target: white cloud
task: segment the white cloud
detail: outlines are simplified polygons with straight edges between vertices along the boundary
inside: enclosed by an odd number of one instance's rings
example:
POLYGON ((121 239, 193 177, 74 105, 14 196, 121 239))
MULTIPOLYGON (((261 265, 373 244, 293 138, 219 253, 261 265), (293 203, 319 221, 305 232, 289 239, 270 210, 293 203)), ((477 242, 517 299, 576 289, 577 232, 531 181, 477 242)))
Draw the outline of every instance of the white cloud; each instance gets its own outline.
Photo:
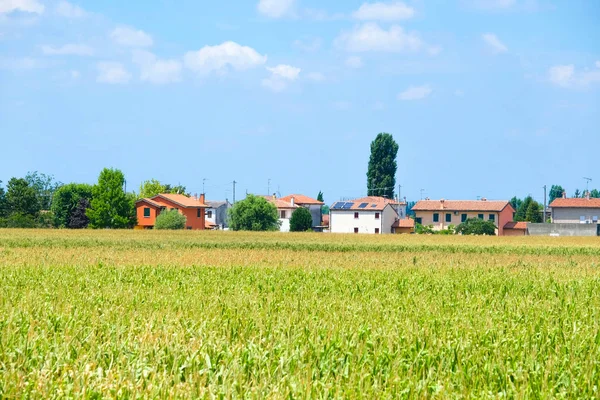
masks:
POLYGON ((48 55, 70 55, 87 56, 91 56, 95 53, 91 47, 85 45, 71 44, 66 44, 59 47, 55 47, 48 45, 42 46, 42 50, 43 54, 48 55))
POLYGON ((288 65, 281 64, 275 67, 267 67, 266 69, 271 72, 271 76, 268 78, 262 80, 262 85, 276 92, 280 92, 287 88, 288 82, 297 80, 302 69, 288 65))
POLYGON ((137 50, 133 52, 133 62, 139 66, 141 71, 140 78, 143 81, 147 81, 156 84, 164 84, 181 81, 182 64, 176 60, 159 60, 154 54, 147 51, 137 50))
POLYGON ((404 91, 399 94, 398 97, 399 100, 407 101, 412 100, 418 100, 423 99, 429 96, 434 90, 428 85, 423 86, 412 86, 408 88, 404 91))
POLYGON ((273 18, 280 18, 287 15, 290 15, 292 11, 294 6, 295 0, 260 0, 257 6, 258 11, 262 14, 268 17, 273 18))
POLYGON ((149 47, 153 45, 153 41, 152 37, 148 34, 141 30, 136 30, 135 28, 127 26, 121 26, 114 29, 110 34, 111 39, 120 45, 130 47, 149 47))
POLYGON ((308 52, 314 52, 319 50, 322 44, 322 42, 321 38, 312 38, 314 39, 300 40, 295 40, 293 44, 294 46, 295 47, 303 51, 308 52))
POLYGON ((213 71, 221 71, 225 70, 229 67, 235 70, 244 70, 256 67, 265 64, 267 60, 267 56, 263 56, 251 47, 242 46, 234 42, 229 41, 219 45, 213 46, 206 46, 197 51, 191 51, 186 53, 184 57, 184 63, 187 68, 200 73, 209 73, 213 71))
POLYGON ((406 33, 403 28, 397 25, 391 26, 389 30, 382 29, 377 23, 368 23, 355 27, 352 32, 343 32, 335 41, 338 46, 342 47, 351 52, 361 52, 372 51, 391 52, 414 51, 419 50, 422 45, 421 39, 414 33, 406 33))
POLYGON ((18 11, 39 14, 43 13, 45 8, 43 4, 36 0, 0 0, 0 14, 7 14, 16 11, 18 11))
POLYGON ((362 67, 363 65, 363 63, 361 57, 357 56, 351 56, 347 58, 345 62, 346 66, 357 69, 362 67))
POLYGON ((97 82, 103 83, 116 84, 124 84, 129 82, 131 78, 131 74, 126 70, 123 64, 116 62, 98 62, 97 67, 98 71, 97 82))
POLYGON ((501 42, 495 34, 490 33, 486 33, 482 35, 482 40, 486 43, 493 53, 497 54, 507 52, 508 48, 501 42))
POLYGON ((596 83, 600 83, 600 62, 595 63, 597 69, 586 69, 580 72, 576 70, 574 64, 566 65, 558 65, 550 68, 548 74, 549 80, 556 85, 566 88, 584 88, 596 83))
POLYGON ((399 1, 388 3, 379 2, 373 3, 363 3, 358 10, 353 13, 354 19, 372 21, 376 20, 387 21, 405 20, 413 17, 415 13, 414 9, 399 1))
POLYGON ((326 79, 325 75, 319 72, 314 72, 307 74, 307 78, 312 81, 317 82, 322 82, 326 80, 326 79))
POLYGON ((84 18, 87 14, 82 8, 76 5, 72 4, 67 1, 63 0, 64 1, 60 1, 56 7, 56 13, 62 17, 74 19, 79 18, 84 18))
POLYGON ((48 67, 50 65, 43 60, 27 57, 23 58, 10 58, 0 59, 0 69, 13 70, 29 70, 48 67))

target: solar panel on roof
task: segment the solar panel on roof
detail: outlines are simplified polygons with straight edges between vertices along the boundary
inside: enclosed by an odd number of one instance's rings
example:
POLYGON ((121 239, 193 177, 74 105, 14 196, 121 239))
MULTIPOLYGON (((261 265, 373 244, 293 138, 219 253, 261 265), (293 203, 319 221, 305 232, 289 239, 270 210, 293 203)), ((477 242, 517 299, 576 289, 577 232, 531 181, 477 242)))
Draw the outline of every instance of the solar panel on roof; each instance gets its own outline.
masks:
POLYGON ((336 202, 333 206, 332 208, 335 209, 343 209, 343 207, 345 203, 343 202, 336 202))
POLYGON ((368 205, 368 203, 361 203, 358 208, 366 208, 368 205))
POLYGON ((373 204, 372 203, 371 208, 373 208, 377 207, 377 204, 373 204))
POLYGON ((344 205, 344 209, 351 209, 353 207, 354 203, 350 202, 346 202, 344 205))

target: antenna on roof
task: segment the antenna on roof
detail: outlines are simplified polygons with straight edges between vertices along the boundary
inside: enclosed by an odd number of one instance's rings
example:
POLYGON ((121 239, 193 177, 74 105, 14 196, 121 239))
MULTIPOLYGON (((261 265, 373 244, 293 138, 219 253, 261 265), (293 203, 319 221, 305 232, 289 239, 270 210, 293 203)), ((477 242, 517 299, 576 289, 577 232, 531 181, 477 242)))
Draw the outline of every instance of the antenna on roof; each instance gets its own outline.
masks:
POLYGON ((583 179, 587 181, 586 184, 586 193, 589 193, 589 183, 593 180, 590 178, 584 177, 583 179))

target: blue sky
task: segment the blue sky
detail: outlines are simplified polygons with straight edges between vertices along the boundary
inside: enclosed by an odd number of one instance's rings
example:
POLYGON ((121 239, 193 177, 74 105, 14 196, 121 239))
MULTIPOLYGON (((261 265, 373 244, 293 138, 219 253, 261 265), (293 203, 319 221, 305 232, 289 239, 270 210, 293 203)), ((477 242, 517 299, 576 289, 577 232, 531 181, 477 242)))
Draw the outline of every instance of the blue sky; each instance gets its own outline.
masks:
POLYGON ((482 196, 496 200, 532 194, 541 201, 543 184, 562 184, 571 193, 585 186, 584 176, 593 177, 599 188, 600 112, 600 2, 585 0, 555 1, 535 0, 375 1, 257 0, 219 1, 100 1, 0 0, 0 180, 36 170, 51 174, 63 182, 95 182, 102 167, 119 167, 126 175, 129 188, 137 188, 142 180, 154 178, 201 192, 204 177, 208 199, 232 198, 230 181, 237 180, 238 199, 243 192, 266 193, 269 178, 271 191, 315 195, 322 189, 327 202, 366 194, 366 173, 370 143, 379 131, 392 133, 400 146, 397 178, 407 199, 420 199, 420 188, 431 198, 470 199, 482 196))

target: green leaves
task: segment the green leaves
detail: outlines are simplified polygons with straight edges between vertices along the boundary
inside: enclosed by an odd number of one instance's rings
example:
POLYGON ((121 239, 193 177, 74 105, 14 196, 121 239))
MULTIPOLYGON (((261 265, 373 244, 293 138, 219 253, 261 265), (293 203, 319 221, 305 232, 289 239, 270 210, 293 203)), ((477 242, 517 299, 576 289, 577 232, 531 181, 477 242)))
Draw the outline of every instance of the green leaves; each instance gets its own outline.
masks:
POLYGON ((97 185, 93 186, 92 193, 91 207, 86 213, 90 221, 90 227, 97 229, 102 228, 123 229, 131 226, 134 212, 134 197, 128 197, 124 191, 125 178, 121 170, 105 168, 100 174, 97 185))
POLYGON ((312 216, 309 210, 303 207, 300 207, 293 211, 290 221, 290 232, 303 232, 310 231, 312 227, 312 216))
POLYGON ((397 155, 399 147, 394 140, 392 135, 388 133, 380 133, 371 144, 371 153, 368 166, 367 179, 367 194, 371 196, 381 196, 393 199, 395 191, 397 166, 397 155))
POLYGON ((236 203, 233 207, 229 209, 229 224, 231 229, 235 231, 275 231, 279 229, 279 220, 276 206, 262 197, 252 195, 248 195, 245 199, 236 203))
POLYGON ((186 225, 186 217, 182 214, 175 210, 169 210, 167 211, 163 211, 156 219, 154 228, 158 230, 177 230, 184 229, 186 225))

